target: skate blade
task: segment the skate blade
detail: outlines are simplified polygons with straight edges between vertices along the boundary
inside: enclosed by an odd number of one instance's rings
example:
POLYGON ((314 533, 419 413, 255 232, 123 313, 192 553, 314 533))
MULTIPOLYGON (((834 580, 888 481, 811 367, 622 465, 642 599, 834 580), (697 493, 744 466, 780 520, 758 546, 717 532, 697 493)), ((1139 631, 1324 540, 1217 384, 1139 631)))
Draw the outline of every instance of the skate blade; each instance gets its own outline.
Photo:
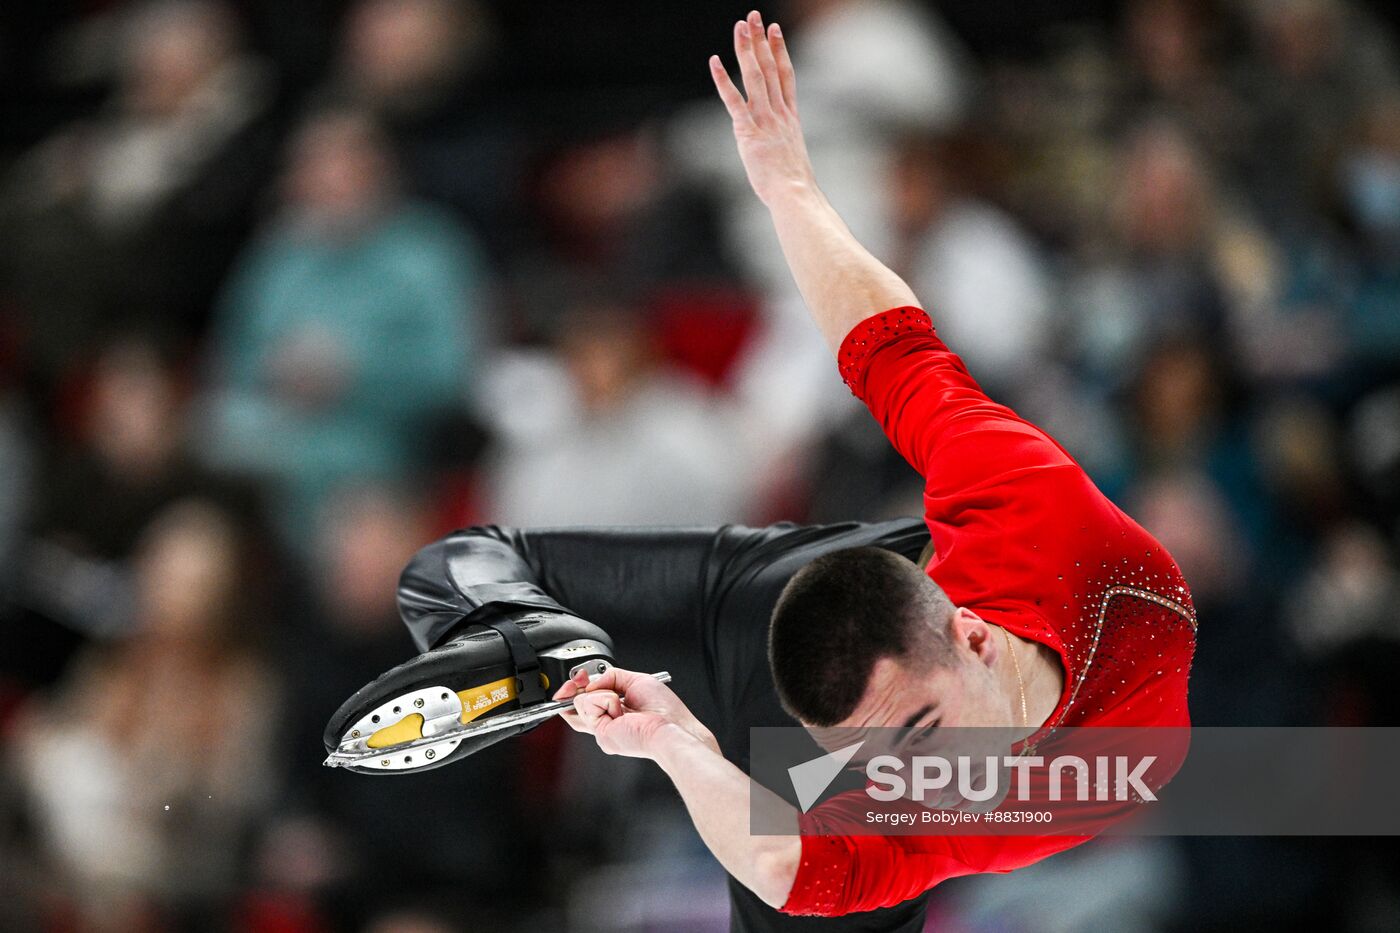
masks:
MULTIPOLYGON (((477 721, 478 717, 515 697, 515 678, 506 679, 455 693, 446 687, 424 687, 380 704, 351 726, 335 751, 328 755, 322 765, 385 773, 412 771, 432 765, 439 758, 451 753, 463 739, 537 723, 573 708, 573 700, 550 701, 477 721)), ((660 683, 669 683, 672 677, 665 671, 650 675, 660 683)))

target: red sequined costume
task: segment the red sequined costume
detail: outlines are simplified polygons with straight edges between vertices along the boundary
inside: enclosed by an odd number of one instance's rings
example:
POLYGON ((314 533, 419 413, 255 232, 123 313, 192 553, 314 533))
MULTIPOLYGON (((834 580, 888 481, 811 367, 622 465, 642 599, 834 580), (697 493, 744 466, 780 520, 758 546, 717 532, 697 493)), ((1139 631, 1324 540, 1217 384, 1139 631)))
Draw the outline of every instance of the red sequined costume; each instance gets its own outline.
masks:
MULTIPOLYGON (((1195 643, 1195 614, 1183 577, 1169 554, 1141 527, 1105 498, 1075 461, 1050 436, 984 395, 959 358, 940 341, 926 312, 906 306, 864 320, 846 338, 838 356, 841 374, 855 395, 865 402, 895 447, 925 477, 925 517, 937 553, 927 570, 953 601, 1017 635, 1045 643, 1058 653, 1067 674, 1064 692, 1045 729, 1063 726, 1188 726, 1187 680, 1195 643)), ((1017 869, 1085 841, 1083 836, 908 836, 820 835, 825 827, 848 825, 851 808, 868 809, 870 799, 858 791, 829 800, 804 816, 802 858, 784 913, 834 916, 900 903, 953 876, 1017 869)))

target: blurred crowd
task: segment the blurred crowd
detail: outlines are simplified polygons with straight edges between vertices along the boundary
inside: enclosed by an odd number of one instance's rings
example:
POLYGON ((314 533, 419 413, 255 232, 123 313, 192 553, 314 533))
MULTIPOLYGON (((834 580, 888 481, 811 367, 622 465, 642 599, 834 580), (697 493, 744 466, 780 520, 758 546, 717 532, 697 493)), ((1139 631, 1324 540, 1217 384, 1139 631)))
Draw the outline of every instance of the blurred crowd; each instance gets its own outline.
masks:
MULTIPOLYGON (((456 766, 393 782, 320 769, 320 728, 345 696, 413 651, 393 605, 397 572, 416 547, 460 525, 812 523, 920 513, 920 483, 845 389, 802 308, 762 209, 748 189, 703 64, 745 6, 619 2, 104 0, 11 5, 0 19, 0 829, 0 928, 22 930, 724 930, 728 911, 722 877, 654 771, 599 756, 552 724, 456 766)), ((1122 2, 783 0, 771 11, 791 37, 810 148, 823 187, 863 242, 910 280, 949 342, 992 395, 1048 429, 1182 564, 1201 617, 1192 718, 1206 725, 1396 725, 1400 668, 1400 76, 1393 9, 1346 0, 1129 0, 1122 2)), ((1009 877, 948 883, 934 899, 939 930, 1400 930, 1400 858, 1380 841, 1106 840, 1009 877)))

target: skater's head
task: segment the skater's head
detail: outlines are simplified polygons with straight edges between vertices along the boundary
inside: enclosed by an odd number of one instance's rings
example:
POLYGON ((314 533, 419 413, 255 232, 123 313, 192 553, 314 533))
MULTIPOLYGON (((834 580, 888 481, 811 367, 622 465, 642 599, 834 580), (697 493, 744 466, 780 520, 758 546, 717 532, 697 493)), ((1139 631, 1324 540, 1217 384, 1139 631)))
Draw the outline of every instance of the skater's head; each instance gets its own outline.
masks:
POLYGON ((1011 726, 1016 700, 997 673, 996 660, 1005 647, 994 627, 966 608, 955 607, 943 590, 915 564, 894 553, 876 548, 855 548, 822 555, 798 572, 785 587, 773 612, 769 635, 769 659, 779 695, 787 711, 805 725, 817 727, 850 727, 1011 726))

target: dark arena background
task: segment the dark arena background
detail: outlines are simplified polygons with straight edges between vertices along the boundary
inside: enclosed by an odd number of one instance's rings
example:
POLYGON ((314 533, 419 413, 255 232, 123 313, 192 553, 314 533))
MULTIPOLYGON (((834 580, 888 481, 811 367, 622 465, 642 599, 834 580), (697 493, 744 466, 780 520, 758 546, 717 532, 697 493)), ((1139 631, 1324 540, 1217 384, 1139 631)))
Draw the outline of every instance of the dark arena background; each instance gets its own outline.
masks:
MULTIPOLYGON (((325 719, 360 685, 414 652, 393 604, 398 571, 417 547, 457 526, 821 522, 921 514, 920 482, 845 388, 804 314, 760 207, 749 192, 705 64, 749 7, 717 1, 179 0, 13 2, 0 10, 0 929, 18 931, 723 931, 729 922, 724 880, 664 778, 638 761, 611 760, 555 722, 455 766, 403 779, 365 779, 321 766, 325 719)), ((988 393, 1049 430, 1108 493, 1177 556, 1201 619, 1190 706, 1197 725, 1400 725, 1400 74, 1394 5, 1343 0, 787 0, 763 11, 790 35, 813 160, 829 197, 875 254, 907 278, 988 393)), ((942 931, 1400 930, 1400 848, 1386 839, 1119 838, 1101 840, 1011 875, 952 880, 935 890, 928 929, 942 931)))

